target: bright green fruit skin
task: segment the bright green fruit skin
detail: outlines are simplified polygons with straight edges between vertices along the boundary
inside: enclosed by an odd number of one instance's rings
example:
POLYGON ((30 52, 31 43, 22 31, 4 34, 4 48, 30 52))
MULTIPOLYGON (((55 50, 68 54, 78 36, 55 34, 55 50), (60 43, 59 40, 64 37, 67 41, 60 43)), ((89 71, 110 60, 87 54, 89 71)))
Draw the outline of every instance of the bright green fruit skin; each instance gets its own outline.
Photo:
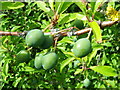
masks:
POLYGON ((52 52, 50 53, 49 53, 44 56, 43 57, 42 65, 45 70, 47 70, 53 68, 57 63, 58 57, 56 53, 52 52))
POLYGON ((25 41, 28 46, 34 47, 38 47, 43 44, 44 38, 44 34, 41 30, 37 29, 32 29, 34 30, 29 31, 27 35, 26 36, 25 41))
POLYGON ((43 44, 42 43, 41 48, 46 49, 53 45, 54 39, 53 41, 53 36, 48 34, 44 34, 45 38, 43 44))
POLYGON ((21 51, 17 53, 16 57, 17 63, 28 62, 30 60, 30 56, 29 52, 25 50, 21 50, 21 51))
POLYGON ((43 56, 42 54, 38 54, 40 55, 35 57, 34 66, 38 69, 42 68, 42 62, 43 58, 42 60, 43 56))
POLYGON ((90 42, 87 38, 84 38, 80 39, 76 41, 74 46, 73 47, 73 53, 76 55, 74 56, 80 57, 80 58, 85 56, 89 54, 91 51, 91 46, 90 42))
POLYGON ((87 78, 83 81, 83 85, 86 87, 88 87, 90 84, 91 83, 89 79, 87 78))

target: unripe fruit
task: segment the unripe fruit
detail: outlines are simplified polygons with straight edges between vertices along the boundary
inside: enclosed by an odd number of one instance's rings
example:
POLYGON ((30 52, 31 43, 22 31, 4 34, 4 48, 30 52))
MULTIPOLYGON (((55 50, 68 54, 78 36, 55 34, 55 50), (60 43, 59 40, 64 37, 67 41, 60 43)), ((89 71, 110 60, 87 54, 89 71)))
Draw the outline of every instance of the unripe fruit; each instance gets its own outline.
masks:
POLYGON ((84 28, 84 24, 82 20, 79 19, 75 19, 73 23, 72 22, 72 27, 77 27, 79 29, 83 29, 84 28))
POLYGON ((53 45, 54 39, 53 41, 53 36, 49 34, 44 34, 45 38, 42 45, 41 44, 41 48, 46 49, 53 45))
POLYGON ((21 50, 21 51, 17 53, 16 57, 17 63, 28 62, 30 60, 30 56, 29 52, 25 50, 21 50))
POLYGON ((88 87, 90 84, 91 83, 89 79, 87 78, 83 81, 83 85, 86 87, 88 87))
POLYGON ((43 58, 42 60, 43 56, 41 53, 40 55, 35 57, 34 66, 38 69, 42 68, 42 62, 43 58))
POLYGON ((80 39, 76 41, 74 46, 73 47, 73 53, 76 55, 74 56, 80 57, 80 58, 85 56, 89 54, 91 51, 91 46, 90 42, 87 38, 84 38, 80 39))
POLYGON ((58 57, 56 53, 52 52, 50 53, 49 53, 44 56, 43 57, 42 65, 45 70, 47 70, 53 68, 57 63, 58 57))
POLYGON ((34 47, 38 47, 43 44, 44 38, 44 34, 41 30, 37 29, 32 29, 34 30, 29 31, 26 36, 25 41, 28 46, 34 47))

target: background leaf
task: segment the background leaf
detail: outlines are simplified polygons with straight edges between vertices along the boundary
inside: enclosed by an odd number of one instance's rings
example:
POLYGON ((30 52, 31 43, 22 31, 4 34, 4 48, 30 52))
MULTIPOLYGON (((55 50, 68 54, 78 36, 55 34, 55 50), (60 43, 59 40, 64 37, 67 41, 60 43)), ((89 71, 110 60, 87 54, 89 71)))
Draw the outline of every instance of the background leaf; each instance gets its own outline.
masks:
POLYGON ((10 30, 13 32, 14 32, 20 28, 22 26, 15 26, 10 30))
POLYGON ((95 47, 91 53, 90 53, 88 57, 89 61, 88 61, 87 65, 89 65, 92 59, 93 58, 94 58, 97 53, 97 51, 101 49, 103 47, 96 47, 96 49, 95 47))
POLYGON ((27 66, 25 67, 24 67, 22 71, 26 71, 30 72, 31 71, 35 71, 35 69, 31 67, 27 66))
POLYGON ((18 78, 14 81, 12 85, 15 87, 17 87, 18 84, 22 78, 20 77, 18 78))
POLYGON ((3 66, 3 72, 7 77, 8 74, 9 65, 8 67, 9 60, 7 59, 6 59, 3 66))
POLYGON ((71 58, 69 58, 65 60, 61 63, 60 70, 61 73, 63 69, 63 68, 76 58, 73 57, 71 58))
POLYGON ((1 18, 5 16, 7 16, 7 14, 0 14, 0 18, 1 18))
POLYGON ((74 74, 76 75, 82 72, 84 70, 82 69, 77 69, 74 74))
POLYGON ((96 0, 96 2, 94 2, 94 0, 90 2, 91 6, 90 4, 92 11, 93 16, 95 14, 97 10, 101 3, 102 5, 103 3, 107 1, 105 0, 96 0))
POLYGON ((59 17, 58 24, 60 25, 66 23, 68 23, 75 20, 76 19, 82 19, 86 16, 80 13, 68 13, 66 14, 60 14, 60 19, 59 17))

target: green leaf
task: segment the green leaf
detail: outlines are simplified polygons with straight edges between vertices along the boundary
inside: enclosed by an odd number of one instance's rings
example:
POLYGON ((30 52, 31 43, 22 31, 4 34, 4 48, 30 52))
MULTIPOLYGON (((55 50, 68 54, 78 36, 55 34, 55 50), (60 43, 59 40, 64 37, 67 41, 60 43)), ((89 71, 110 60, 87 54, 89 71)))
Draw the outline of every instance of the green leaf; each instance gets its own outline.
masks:
POLYGON ((50 8, 54 11, 54 0, 49 0, 49 4, 50 8))
POLYGON ((11 2, 0 2, 0 10, 8 10, 9 9, 8 6, 12 4, 11 2))
POLYGON ((59 13, 63 13, 66 9, 67 11, 67 8, 73 3, 71 2, 64 2, 64 4, 62 6, 60 11, 59 12, 59 13))
MULTIPOLYGON (((115 2, 110 2, 106 5, 110 6, 115 7, 115 2)), ((115 1, 116 0, 114 0, 114 1, 115 1)))
POLYGON ((110 47, 114 46, 109 42, 105 42, 107 43, 102 43, 101 45, 109 47, 110 47))
POLYGON ((65 43, 74 44, 74 43, 71 38, 67 37, 65 37, 60 41, 58 42, 61 43, 65 43))
POLYGON ((115 69, 109 66, 93 66, 89 68, 91 69, 106 76, 117 76, 117 72, 116 74, 115 69))
POLYGON ((62 62, 60 68, 60 72, 62 72, 63 68, 76 58, 72 57, 69 57, 71 58, 68 58, 62 62))
POLYGON ((65 14, 67 15, 65 16, 59 21, 58 20, 60 26, 61 23, 62 24, 66 23, 69 19, 70 15, 69 14, 65 14))
POLYGON ((63 2, 55 2, 55 10, 58 15, 60 11, 62 6, 63 2))
POLYGON ((24 7, 24 3, 20 2, 14 2, 16 3, 12 3, 9 5, 8 6, 9 9, 18 9, 24 7))
POLYGON ((16 3, 10 2, 0 2, 1 6, 0 4, 0 10, 7 10, 12 9, 16 9, 24 7, 24 3, 20 2, 14 2, 16 3))
POLYGON ((55 2, 55 10, 56 10, 58 14, 62 13, 74 2, 64 2, 64 0, 61 2, 55 2))
POLYGON ((7 52, 9 50, 5 49, 0 48, 0 52, 7 52))
POLYGON ((93 49, 93 51, 89 54, 88 59, 89 57, 89 62, 86 64, 89 65, 93 57, 94 58, 96 55, 98 50, 99 50, 103 47, 97 47, 93 49))
POLYGON ((18 84, 22 78, 20 77, 18 78, 14 81, 12 85, 15 87, 17 87, 18 84))
POLYGON ((95 3, 94 9, 93 10, 93 14, 95 14, 95 13, 102 2, 106 0, 97 0, 95 3))
POLYGON ((68 23, 78 18, 79 19, 81 19, 85 17, 86 16, 80 13, 68 13, 66 14, 60 14, 60 19, 59 17, 58 24, 60 25, 66 23, 68 23))
POLYGON ((8 79, 7 81, 8 78, 9 77, 3 74, 2 75, 2 82, 7 83, 8 83, 8 79))
POLYGON ((90 22, 88 23, 89 25, 92 29, 94 35, 96 39, 97 43, 101 43, 102 42, 102 38, 101 31, 100 27, 97 22, 93 21, 94 22, 90 22))
POLYGON ((105 80, 105 82, 106 82, 108 86, 112 86, 112 88, 117 88, 115 84, 115 81, 111 80, 105 80))
POLYGON ((13 32, 19 29, 21 26, 15 26, 10 30, 13 32))
POLYGON ((73 52, 63 52, 65 55, 74 56, 73 52))
POLYGON ((45 2, 41 1, 37 1, 36 3, 38 7, 44 11, 45 12, 49 12, 50 10, 51 9, 45 6, 47 6, 45 2))
POLYGON ((82 11, 85 16, 86 14, 86 5, 82 2, 75 2, 75 3, 82 11))
POLYGON ((94 1, 90 2, 90 4, 89 4, 91 8, 92 12, 93 15, 94 11, 94 10, 96 2, 92 2, 94 1))
POLYGON ((58 46, 56 47, 62 51, 65 51, 66 48, 64 47, 58 47, 58 46))
POLYGON ((7 14, 0 14, 0 18, 1 18, 5 16, 7 16, 7 14))
POLYGON ((90 6, 92 10, 92 14, 94 15, 95 14, 97 10, 100 5, 101 4, 102 4, 108 0, 96 0, 96 3, 94 0, 90 2, 90 6))
POLYGON ((2 55, 4 54, 0 53, 0 71, 1 69, 1 61, 2 61, 4 56, 2 55))
POLYGON ((104 65, 105 63, 106 62, 110 60, 106 57, 106 53, 104 51, 103 53, 102 60, 101 64, 104 65))
POLYGON ((82 69, 77 69, 74 74, 76 75, 82 72, 84 70, 82 69))
POLYGON ((22 71, 29 71, 27 72, 31 71, 35 71, 35 69, 31 67, 27 66, 25 67, 24 68, 22 71))
POLYGON ((105 85, 103 84, 98 88, 105 88, 105 85))
POLYGON ((5 74, 7 77, 8 74, 9 65, 8 67, 9 60, 7 59, 6 59, 3 66, 3 70, 4 76, 5 74))

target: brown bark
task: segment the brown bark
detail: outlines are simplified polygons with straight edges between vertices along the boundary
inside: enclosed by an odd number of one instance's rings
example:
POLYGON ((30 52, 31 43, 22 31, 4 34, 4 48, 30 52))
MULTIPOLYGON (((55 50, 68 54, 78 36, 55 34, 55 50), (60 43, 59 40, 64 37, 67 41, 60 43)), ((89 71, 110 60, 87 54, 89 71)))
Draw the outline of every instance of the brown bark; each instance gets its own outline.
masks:
MULTIPOLYGON (((100 27, 101 27, 101 29, 104 29, 106 27, 114 25, 114 24, 119 23, 117 21, 104 21, 104 22, 97 21, 98 24, 99 24, 100 27)), ((9 36, 10 35, 12 36, 13 35, 13 36, 25 35, 27 33, 27 31, 24 32, 5 32, 5 31, 0 31, 0 37, 1 35, 9 36)), ((73 32, 73 35, 80 35, 85 33, 88 33, 91 30, 91 28, 85 28, 86 29, 78 30, 78 31, 73 32)), ((59 33, 58 33, 60 36, 67 36, 68 34, 67 34, 68 32, 64 32, 64 29, 63 32, 61 32, 59 31, 59 33)), ((53 35, 58 32, 52 32, 53 35)), ((47 32, 48 33, 51 34, 51 32, 47 32)), ((69 28, 68 29, 70 30, 69 28)), ((66 29, 65 30, 66 30, 66 29)), ((46 32, 45 33, 46 33, 46 32)))

